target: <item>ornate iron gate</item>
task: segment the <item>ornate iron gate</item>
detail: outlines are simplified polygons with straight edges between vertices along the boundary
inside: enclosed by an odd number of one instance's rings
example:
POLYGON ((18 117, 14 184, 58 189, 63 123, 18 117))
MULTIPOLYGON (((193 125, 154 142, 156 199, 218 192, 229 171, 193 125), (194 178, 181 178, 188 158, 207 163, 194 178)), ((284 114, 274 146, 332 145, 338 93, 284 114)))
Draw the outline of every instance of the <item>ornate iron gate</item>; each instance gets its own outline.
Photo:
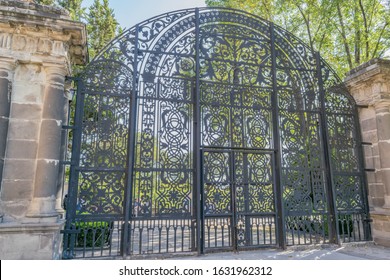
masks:
POLYGON ((283 247, 288 245, 369 240, 370 236, 365 177, 356 105, 337 77, 320 56, 288 32, 260 18, 237 10, 204 8, 172 12, 140 23, 114 40, 95 58, 77 81, 76 108, 74 116, 73 132, 66 228, 64 232, 64 258, 122 257, 148 254, 209 251, 221 249, 236 250, 266 246, 283 247))

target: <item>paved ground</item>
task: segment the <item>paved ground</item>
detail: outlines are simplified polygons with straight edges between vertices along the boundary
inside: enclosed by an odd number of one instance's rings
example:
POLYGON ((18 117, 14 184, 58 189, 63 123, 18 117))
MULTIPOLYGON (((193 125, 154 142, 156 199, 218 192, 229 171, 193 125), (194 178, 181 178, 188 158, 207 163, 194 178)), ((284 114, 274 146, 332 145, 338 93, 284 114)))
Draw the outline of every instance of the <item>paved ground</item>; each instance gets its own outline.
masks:
POLYGON ((277 249, 267 249, 251 251, 245 251, 237 253, 229 252, 208 254, 201 256, 176 257, 173 259, 190 260, 188 259, 201 260, 390 260, 390 248, 388 248, 377 246, 369 242, 367 243, 361 243, 345 244, 341 246, 332 245, 310 246, 290 247, 285 251, 277 249))

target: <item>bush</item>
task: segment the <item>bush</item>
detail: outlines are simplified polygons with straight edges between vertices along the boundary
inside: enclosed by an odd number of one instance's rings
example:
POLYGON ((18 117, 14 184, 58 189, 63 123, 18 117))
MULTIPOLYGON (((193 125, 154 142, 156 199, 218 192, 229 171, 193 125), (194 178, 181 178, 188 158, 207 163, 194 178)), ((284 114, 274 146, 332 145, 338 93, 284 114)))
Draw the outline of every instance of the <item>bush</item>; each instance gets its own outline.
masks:
POLYGON ((86 247, 90 248, 95 247, 104 247, 110 245, 110 238, 113 226, 113 222, 101 221, 79 221, 74 224, 76 230, 81 230, 77 235, 76 242, 76 247, 86 247))

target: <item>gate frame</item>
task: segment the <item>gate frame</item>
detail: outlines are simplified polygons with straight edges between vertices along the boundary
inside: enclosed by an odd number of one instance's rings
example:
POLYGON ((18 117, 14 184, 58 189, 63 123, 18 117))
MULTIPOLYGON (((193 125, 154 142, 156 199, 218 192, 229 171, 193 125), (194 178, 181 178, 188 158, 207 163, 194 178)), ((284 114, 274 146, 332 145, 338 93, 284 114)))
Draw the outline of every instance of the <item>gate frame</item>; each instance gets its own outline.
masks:
MULTIPOLYGON (((204 193, 202 181, 203 174, 203 153, 209 149, 201 145, 201 130, 200 87, 201 83, 200 72, 200 8, 195 8, 195 54, 196 66, 195 85, 193 105, 193 131, 194 151, 193 156, 194 168, 193 197, 194 209, 193 216, 196 229, 196 240, 192 241, 198 254, 203 254, 205 250, 204 225, 205 217, 202 205, 204 193)), ((121 256, 125 258, 131 255, 130 248, 130 242, 131 236, 130 223, 132 215, 134 171, 134 163, 136 148, 137 107, 139 86, 138 81, 138 45, 140 24, 134 27, 136 31, 133 67, 132 91, 130 95, 131 100, 129 113, 130 123, 128 131, 128 144, 127 149, 128 153, 126 171, 126 186, 123 192, 126 198, 124 202, 123 225, 121 240, 121 256)), ((278 101, 277 70, 275 40, 275 28, 273 23, 269 23, 270 37, 272 80, 273 89, 271 94, 272 114, 273 151, 274 167, 273 173, 274 179, 276 220, 277 224, 276 236, 279 247, 287 249, 284 202, 281 179, 282 169, 281 157, 280 130, 278 121, 280 118, 278 101)), ((316 75, 318 79, 320 107, 318 114, 321 122, 320 129, 320 141, 322 141, 325 164, 327 200, 329 223, 329 242, 339 244, 339 224, 335 198, 336 196, 333 181, 332 160, 331 162, 326 112, 325 93, 321 70, 321 58, 318 52, 315 52, 316 68, 316 75)), ((69 207, 76 210, 78 179, 82 133, 81 129, 85 92, 85 86, 81 78, 74 78, 77 84, 75 126, 70 128, 74 130, 72 149, 72 158, 70 170, 69 207)), ((72 236, 80 232, 72 229, 69 223, 75 218, 71 211, 67 211, 68 226, 65 232, 65 244, 74 242, 72 236), (66 240, 70 234, 70 241, 66 240)), ((367 217, 368 215, 368 207, 365 172, 362 172, 364 204, 367 217)), ((356 106, 354 105, 355 126, 356 134, 359 135, 357 142, 361 144, 360 129, 357 119, 356 106)), ((366 237, 370 240, 369 219, 368 217, 364 228, 366 237)), ((359 149, 359 164, 363 167, 364 163, 360 146, 359 149)), ((229 9, 222 9, 222 11, 236 11, 229 9)), ((239 247, 233 243, 234 250, 239 247)), ((65 258, 72 257, 64 253, 65 258)), ((233 212, 233 221, 236 214, 233 212)))

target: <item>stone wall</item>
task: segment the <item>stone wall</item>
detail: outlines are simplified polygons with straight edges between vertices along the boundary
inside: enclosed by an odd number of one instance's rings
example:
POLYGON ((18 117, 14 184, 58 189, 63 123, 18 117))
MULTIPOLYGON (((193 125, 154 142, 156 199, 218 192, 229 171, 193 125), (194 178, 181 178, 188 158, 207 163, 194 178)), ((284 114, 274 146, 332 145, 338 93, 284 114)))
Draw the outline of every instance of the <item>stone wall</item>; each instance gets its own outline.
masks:
POLYGON ((72 64, 83 64, 87 61, 86 48, 86 33, 84 24, 71 21, 67 12, 61 9, 32 3, 28 1, 0 1, 0 176, 1 180, 0 191, 0 259, 50 259, 59 257, 61 240, 60 231, 63 225, 58 207, 58 178, 63 140, 62 126, 66 120, 66 113, 69 100, 65 90, 65 75, 71 75, 72 64))
POLYGON ((390 110, 390 60, 374 59, 349 72, 345 81, 351 93, 360 107, 359 114, 363 140, 366 144, 364 148, 366 165, 367 169, 375 169, 375 172, 367 172, 369 199, 371 218, 373 219, 372 230, 374 241, 380 245, 390 246, 390 110))

